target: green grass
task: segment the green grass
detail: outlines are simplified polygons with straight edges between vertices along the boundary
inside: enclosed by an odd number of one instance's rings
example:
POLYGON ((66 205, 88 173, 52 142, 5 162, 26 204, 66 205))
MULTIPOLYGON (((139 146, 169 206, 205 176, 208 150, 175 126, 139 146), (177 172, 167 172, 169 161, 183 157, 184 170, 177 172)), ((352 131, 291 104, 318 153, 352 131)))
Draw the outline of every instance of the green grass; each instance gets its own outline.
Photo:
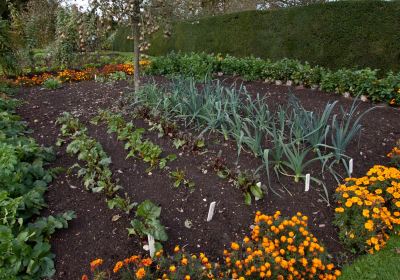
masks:
MULTIPOLYGON (((395 71, 400 70, 400 22, 399 18, 400 10, 400 1, 373 1, 344 1, 267 11, 251 11, 206 18, 196 22, 180 22, 174 25, 171 39, 164 38, 161 31, 155 35, 149 53, 151 55, 163 55, 171 51, 218 53, 229 54, 238 57, 253 55, 258 57, 279 60, 286 57, 307 61, 314 65, 318 65, 333 69, 344 67, 349 68, 356 67, 363 68, 368 67, 395 71)), ((132 41, 126 40, 126 36, 131 31, 121 28, 117 35, 113 44, 115 50, 127 51, 132 49, 132 41)))
POLYGON ((373 255, 367 255, 359 257, 354 263, 343 268, 342 275, 338 280, 367 280, 371 279, 378 280, 391 280, 400 279, 400 236, 392 236, 389 241, 386 247, 381 251, 373 255))

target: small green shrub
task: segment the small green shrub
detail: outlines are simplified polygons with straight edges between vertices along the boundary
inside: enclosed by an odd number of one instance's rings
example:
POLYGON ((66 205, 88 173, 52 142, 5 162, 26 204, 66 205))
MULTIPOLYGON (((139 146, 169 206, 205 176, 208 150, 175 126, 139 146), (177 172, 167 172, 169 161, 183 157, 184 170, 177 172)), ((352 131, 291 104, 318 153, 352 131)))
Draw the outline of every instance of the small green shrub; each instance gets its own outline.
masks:
POLYGON ((43 83, 44 88, 49 89, 55 90, 56 89, 60 88, 61 84, 61 81, 58 79, 54 78, 50 78, 46 80, 43 83))

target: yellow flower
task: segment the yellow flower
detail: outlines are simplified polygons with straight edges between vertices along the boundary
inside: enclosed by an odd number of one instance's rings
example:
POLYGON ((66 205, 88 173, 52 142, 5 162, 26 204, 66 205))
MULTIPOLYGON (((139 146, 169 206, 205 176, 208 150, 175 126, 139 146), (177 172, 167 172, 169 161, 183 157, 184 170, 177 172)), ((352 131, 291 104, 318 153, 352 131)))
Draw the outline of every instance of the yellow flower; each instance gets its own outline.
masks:
POLYGON ((365 228, 370 231, 372 231, 374 226, 374 224, 372 220, 368 220, 365 224, 365 228))
POLYGON ((169 268, 169 271, 173 273, 174 272, 176 271, 176 267, 173 265, 172 264, 169 268))
POLYGON ((238 243, 232 242, 231 244, 231 248, 236 251, 239 250, 240 247, 238 243))
POLYGON ((345 204, 346 207, 350 208, 352 206, 353 202, 351 200, 347 200, 345 204))
POLYGON ((339 213, 343 213, 344 212, 344 208, 342 207, 337 207, 339 208, 335 208, 335 212, 339 213))

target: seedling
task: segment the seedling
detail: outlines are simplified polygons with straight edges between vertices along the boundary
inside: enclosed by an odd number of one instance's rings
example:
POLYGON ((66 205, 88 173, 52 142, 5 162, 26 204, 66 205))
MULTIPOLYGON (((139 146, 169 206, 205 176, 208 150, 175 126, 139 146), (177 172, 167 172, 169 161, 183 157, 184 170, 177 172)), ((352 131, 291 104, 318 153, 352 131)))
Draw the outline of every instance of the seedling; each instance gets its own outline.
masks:
POLYGON ((129 212, 138 204, 135 202, 131 202, 129 197, 125 192, 125 197, 123 198, 118 195, 111 199, 107 199, 107 204, 110 209, 114 209, 115 208, 119 209, 123 211, 127 214, 131 213, 129 212))
POLYGON ((194 191, 195 183, 186 178, 185 172, 182 170, 177 169, 177 170, 171 172, 170 175, 170 179, 171 177, 174 181, 173 187, 177 188, 181 186, 187 187, 191 192, 194 191))

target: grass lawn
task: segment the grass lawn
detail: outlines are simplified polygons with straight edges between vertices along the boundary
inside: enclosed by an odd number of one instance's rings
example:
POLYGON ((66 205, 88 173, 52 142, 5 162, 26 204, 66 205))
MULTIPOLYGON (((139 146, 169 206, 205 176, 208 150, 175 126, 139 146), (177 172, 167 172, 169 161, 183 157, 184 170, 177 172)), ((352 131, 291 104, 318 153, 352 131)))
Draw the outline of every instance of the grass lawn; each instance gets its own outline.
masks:
POLYGON ((400 236, 392 236, 389 241, 386 247, 381 251, 373 255, 366 255, 359 258, 351 265, 343 267, 342 276, 338 279, 343 280, 366 280, 370 279, 383 280, 389 280, 400 279, 400 236))

